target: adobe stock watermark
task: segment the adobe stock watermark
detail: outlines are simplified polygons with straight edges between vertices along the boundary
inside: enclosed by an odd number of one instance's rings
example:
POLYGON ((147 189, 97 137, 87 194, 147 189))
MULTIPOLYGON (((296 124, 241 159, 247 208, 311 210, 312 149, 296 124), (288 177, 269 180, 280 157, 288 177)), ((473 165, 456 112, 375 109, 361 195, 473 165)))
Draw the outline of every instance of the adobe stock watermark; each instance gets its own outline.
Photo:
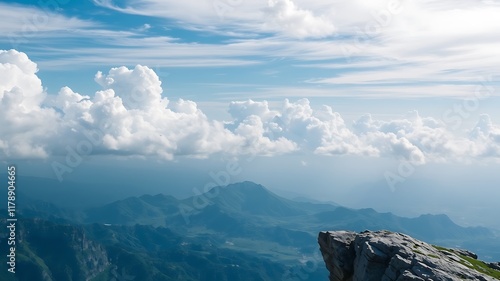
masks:
POLYGON ((136 276, 132 275, 129 275, 126 271, 124 267, 122 268, 121 272, 118 272, 117 270, 117 266, 114 266, 111 272, 112 277, 110 281, 131 281, 135 280, 136 276))
POLYGON ((86 129, 82 127, 79 131, 84 137, 74 145, 65 145, 65 151, 66 153, 62 162, 54 161, 51 163, 51 167, 57 179, 61 182, 64 180, 64 175, 68 173, 72 173, 77 167, 81 165, 86 158, 90 157, 91 153, 95 150, 95 147, 101 146, 103 142, 104 132, 99 128, 86 129))
MULTIPOLYGON (((493 76, 481 77, 476 78, 477 84, 473 93, 468 97, 454 104, 448 109, 444 111, 441 117, 441 121, 453 130, 459 130, 463 125, 465 120, 471 118, 472 114, 479 110, 481 101, 491 97, 496 93, 496 89, 493 86, 493 76)), ((387 184, 391 191, 395 192, 397 186, 403 183, 415 173, 417 165, 416 163, 419 163, 419 158, 417 159, 401 160, 397 168, 397 172, 391 171, 385 171, 384 176, 387 184)), ((423 147, 424 153, 431 154, 435 153, 435 147, 429 146, 423 147)))
POLYGON ((8 165, 7 168, 8 175, 7 180, 8 187, 7 190, 7 210, 8 218, 6 219, 7 225, 6 227, 8 231, 7 237, 7 249, 8 255, 6 255, 8 268, 7 267, 7 272, 15 274, 16 270, 16 260, 17 234, 16 227, 17 229, 16 204, 16 185, 17 187, 16 178, 16 165, 8 165))
POLYGON ((220 20, 224 20, 226 15, 230 12, 233 12, 236 8, 241 6, 244 2, 246 0, 213 0, 212 5, 213 8, 220 20))
POLYGON ((289 268, 282 276, 281 281, 295 281, 308 280, 311 274, 317 271, 320 265, 324 264, 324 260, 319 251, 314 251, 310 256, 304 256, 300 259, 298 264, 289 268))
MULTIPOLYGON (((384 175, 386 182, 392 192, 395 192, 398 185, 405 182, 408 178, 412 176, 415 172, 417 165, 421 159, 411 158, 415 156, 411 156, 409 160, 405 159, 401 160, 398 165, 396 172, 390 171, 385 171, 384 175)), ((411 154, 414 155, 416 154, 411 154)))
POLYGON ((355 34, 352 40, 349 44, 341 44, 340 47, 345 58, 349 63, 353 55, 360 53, 365 49, 369 47, 368 43, 374 39, 382 33, 383 29, 388 27, 392 24, 394 17, 400 14, 404 10, 403 5, 404 0, 389 0, 385 8, 371 12, 372 20, 368 21, 363 27, 355 26, 355 34))
MULTIPOLYGON (((229 185, 232 181, 232 179, 242 173, 243 169, 241 164, 241 160, 231 160, 226 162, 225 168, 216 172, 210 171, 208 174, 211 180, 204 185, 202 191, 196 187, 192 189, 194 196, 191 197, 192 201, 188 204, 183 203, 179 206, 179 210, 187 226, 190 222, 190 216, 194 215, 197 210, 201 210, 210 205, 210 204, 220 193, 220 188, 229 185)), ((252 154, 247 158, 242 161, 251 162, 256 158, 255 154, 252 154)))
MULTIPOLYGON (((190 217, 198 211, 203 209, 211 204, 216 197, 220 194, 220 189, 230 184, 234 178, 243 172, 243 164, 253 162, 257 156, 257 152, 252 152, 251 154, 245 157, 239 158, 236 160, 230 160, 226 161, 226 164, 223 169, 216 172, 212 171, 208 173, 210 180, 203 186, 202 190, 196 187, 192 189, 193 194, 191 202, 188 204, 183 202, 179 207, 180 214, 183 218, 186 225, 190 224, 190 217)), ((273 140, 275 136, 272 131, 269 131, 267 137, 273 140)))
MULTIPOLYGON (((212 171, 208 173, 210 180, 203 186, 202 190, 196 187, 192 189, 193 194, 191 202, 189 204, 183 203, 179 206, 179 210, 186 224, 190 224, 190 216, 194 215, 197 211, 201 210, 210 205, 213 201, 220 193, 220 189, 230 184, 234 178, 243 172, 243 163, 251 163, 257 158, 258 152, 253 152, 245 157, 239 158, 236 160, 232 160, 226 161, 226 165, 223 169, 216 172, 212 171)), ((275 139, 275 134, 271 131, 267 131, 266 137, 271 140, 275 139)))
POLYGON ((446 125, 451 126, 451 130, 458 130, 463 124, 464 120, 470 118, 473 113, 478 111, 480 106, 480 102, 485 99, 489 98, 494 95, 496 91, 492 84, 493 82, 493 76, 491 75, 487 77, 477 77, 476 80, 478 82, 475 88, 474 92, 471 96, 464 99, 460 102, 456 103, 450 108, 443 112, 441 119, 446 125))
POLYGON ((61 9, 61 6, 65 5, 71 1, 69 0, 39 0, 31 3, 35 5, 41 9, 42 13, 34 13, 29 17, 23 19, 24 22, 21 28, 20 34, 10 34, 8 35, 10 43, 14 49, 18 49, 20 44, 24 44, 29 42, 29 38, 33 37, 37 33, 41 31, 44 27, 48 25, 51 19, 51 12, 61 9))
MULTIPOLYGON (((66 145, 64 159, 63 161, 53 161, 51 164, 52 169, 57 179, 61 182, 64 180, 64 175, 72 172, 84 162, 84 160, 91 156, 96 149, 97 148, 102 147, 105 135, 105 130, 109 125, 108 120, 101 120, 96 126, 90 126, 86 128, 79 124, 77 131, 80 135, 81 139, 76 144, 66 145)), ((148 98, 146 92, 141 88, 136 86, 131 90, 130 94, 121 99, 125 107, 132 108, 138 108, 148 98)))
POLYGON ((136 86, 134 86, 128 95, 121 97, 123 102, 123 105, 128 109, 136 109, 141 108, 142 105, 150 98, 150 94, 147 93, 144 88, 136 86))

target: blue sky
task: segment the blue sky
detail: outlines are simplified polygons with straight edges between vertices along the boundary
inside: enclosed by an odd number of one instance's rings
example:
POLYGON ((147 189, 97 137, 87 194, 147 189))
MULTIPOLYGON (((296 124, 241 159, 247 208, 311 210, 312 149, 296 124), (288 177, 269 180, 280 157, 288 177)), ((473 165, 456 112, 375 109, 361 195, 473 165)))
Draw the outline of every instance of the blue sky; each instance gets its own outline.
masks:
POLYGON ((153 68, 172 90, 170 94, 174 96, 187 96, 203 99, 203 91, 213 99, 220 99, 216 94, 233 94, 225 98, 239 98, 241 93, 249 97, 263 97, 261 89, 271 91, 271 96, 320 98, 336 96, 355 96, 384 98, 433 97, 467 97, 479 77, 496 76, 494 58, 497 42, 492 38, 498 24, 493 16, 498 8, 496 2, 477 1, 447 2, 425 1, 420 4, 402 1, 374 1, 368 6, 357 2, 329 1, 264 1, 250 2, 242 0, 226 2, 219 0, 202 2, 144 1, 54 1, 33 5, 31 1, 9 1, 2 4, 4 23, 2 45, 3 49, 15 48, 26 53, 38 64, 46 86, 55 91, 66 84, 58 78, 64 72, 65 82, 84 91, 94 91, 95 86, 81 78, 82 73, 94 74, 98 70, 105 71, 111 67, 145 65, 153 68))
MULTIPOLYGON (((107 158, 128 162, 147 159, 166 166, 178 163, 220 163, 255 155, 276 167, 293 160, 309 181, 324 177, 331 181, 329 169, 318 169, 318 163, 354 167, 381 166, 380 170, 360 178, 355 174, 341 175, 343 185, 353 187, 363 183, 383 181, 387 192, 395 192, 387 181, 388 170, 399 185, 409 177, 397 169, 407 164, 427 173, 414 173, 422 179, 440 179, 428 168, 437 165, 447 172, 457 169, 476 174, 484 168, 497 167, 500 159, 499 64, 500 2, 463 0, 388 1, 274 0, 251 1, 245 0, 172 1, 148 0, 129 1, 97 0, 92 1, 44 0, 38 1, 0 1, 0 93, 0 156, 8 161, 26 161, 37 164, 42 173, 30 168, 31 173, 61 180, 70 175, 86 176, 76 166, 68 163, 69 156, 94 159, 107 158)), ((237 180, 259 180, 279 189, 298 180, 292 176, 280 183, 253 172, 237 180)), ((316 197, 329 185, 317 182, 316 197)), ((490 171, 486 182, 499 181, 490 171)))

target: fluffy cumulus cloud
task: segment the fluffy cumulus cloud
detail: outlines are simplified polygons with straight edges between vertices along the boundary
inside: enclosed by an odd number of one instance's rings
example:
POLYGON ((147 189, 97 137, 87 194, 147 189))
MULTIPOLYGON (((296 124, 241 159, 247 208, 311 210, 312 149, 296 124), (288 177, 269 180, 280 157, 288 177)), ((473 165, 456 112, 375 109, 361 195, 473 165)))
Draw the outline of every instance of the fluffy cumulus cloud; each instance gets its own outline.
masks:
POLYGON ((108 74, 97 73, 95 79, 104 89, 96 92, 92 98, 75 93, 68 87, 63 88, 55 99, 54 104, 61 112, 67 130, 76 145, 79 137, 87 139, 92 145, 91 149, 96 153, 125 155, 158 156, 167 159, 171 159, 176 155, 187 155, 197 157, 204 157, 210 154, 222 151, 235 154, 244 139, 224 128, 223 123, 209 120, 197 106, 194 102, 181 99, 175 102, 171 102, 162 96, 161 82, 155 73, 147 67, 138 65, 133 70, 123 67, 111 69, 108 74))
POLYGON ((0 121, 4 124, 1 128, 0 147, 1 154, 10 157, 45 157, 70 153, 158 156, 165 159, 173 159, 175 155, 186 155, 196 157, 205 157, 214 153, 243 154, 247 153, 268 155, 292 151, 297 148, 294 143, 284 138, 273 139, 265 136, 265 129, 259 117, 242 119, 233 130, 229 130, 223 122, 209 119, 197 106, 195 102, 181 99, 173 102, 162 96, 161 80, 149 67, 137 65, 133 70, 125 67, 113 68, 106 74, 98 72, 94 79, 103 89, 90 96, 74 92, 70 87, 63 87, 56 96, 47 96, 43 90, 40 79, 36 76, 37 67, 25 54, 12 50, 0 53, 0 72, 2 79, 0 86, 0 121))
POLYGON ((293 102, 286 100, 279 107, 271 108, 268 102, 248 100, 231 102, 229 106, 230 120, 221 121, 209 119, 197 106, 196 102, 180 99, 172 102, 164 96, 161 83, 154 71, 145 66, 138 65, 132 69, 125 67, 112 68, 108 73, 97 72, 95 80, 103 89, 92 94, 80 94, 65 86, 55 95, 47 95, 37 74, 37 65, 20 51, 0 51, 0 156, 11 158, 44 158, 80 154, 158 157, 171 160, 178 156, 203 157, 219 153, 235 156, 247 154, 264 155, 268 156, 303 151, 325 155, 355 155, 396 157, 420 164, 430 161, 439 161, 475 157, 487 157, 500 158, 500 127, 494 123, 484 114, 467 136, 456 136, 439 120, 422 117, 415 111, 399 119, 387 121, 375 120, 369 115, 362 116, 351 124, 346 124, 341 115, 328 106, 314 108, 306 98, 293 102))
POLYGON ((339 114, 333 112, 331 108, 326 106, 318 110, 313 110, 310 105, 308 99, 301 99, 294 103, 287 100, 284 101, 281 108, 277 110, 270 109, 267 101, 257 102, 250 100, 231 103, 229 111, 234 120, 229 127, 240 129, 242 124, 254 124, 259 131, 263 131, 261 135, 268 139, 275 139, 280 142, 281 147, 287 150, 305 149, 313 151, 323 154, 361 154, 371 151, 360 143, 356 136, 347 128, 343 120, 339 114))
POLYGON ((435 160, 442 160, 452 157, 463 157, 471 153, 472 146, 472 142, 466 139, 460 138, 450 133, 441 122, 432 118, 423 118, 415 111, 409 113, 406 117, 398 120, 386 121, 373 120, 370 114, 360 117, 353 125, 353 130, 359 135, 363 142, 372 144, 382 155, 394 155, 421 165, 430 159, 435 160))
POLYGON ((40 105, 44 99, 46 94, 43 89, 41 81, 36 74, 38 70, 36 64, 29 60, 26 54, 15 51, 16 50, 4 51, 0 50, 0 151, 0 155, 7 157, 29 158, 34 157, 47 157, 48 153, 47 148, 51 140, 51 135, 56 135, 58 131, 59 117, 53 109, 48 108, 44 108, 40 105))
POLYGON ((471 138, 479 144, 477 148, 476 154, 483 156, 490 157, 500 157, 500 126, 494 125, 488 115, 481 115, 480 119, 475 127, 471 132, 471 138))

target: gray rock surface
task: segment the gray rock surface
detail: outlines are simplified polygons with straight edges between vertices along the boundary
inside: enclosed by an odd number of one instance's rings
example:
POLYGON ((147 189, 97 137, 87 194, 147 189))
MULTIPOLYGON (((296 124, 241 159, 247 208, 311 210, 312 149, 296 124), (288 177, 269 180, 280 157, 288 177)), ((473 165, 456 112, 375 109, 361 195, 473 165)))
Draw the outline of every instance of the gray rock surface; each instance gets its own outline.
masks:
POLYGON ((330 281, 375 281, 444 280, 499 280, 486 274, 486 270, 492 270, 490 265, 480 262, 480 268, 466 260, 478 258, 474 253, 463 250, 446 249, 433 246, 403 234, 386 231, 380 231, 374 232, 366 231, 359 233, 344 231, 320 232, 318 239, 321 251, 330 274, 330 281))
POLYGON ((500 262, 496 262, 494 263, 488 263, 488 266, 493 269, 498 270, 500 271, 500 262))

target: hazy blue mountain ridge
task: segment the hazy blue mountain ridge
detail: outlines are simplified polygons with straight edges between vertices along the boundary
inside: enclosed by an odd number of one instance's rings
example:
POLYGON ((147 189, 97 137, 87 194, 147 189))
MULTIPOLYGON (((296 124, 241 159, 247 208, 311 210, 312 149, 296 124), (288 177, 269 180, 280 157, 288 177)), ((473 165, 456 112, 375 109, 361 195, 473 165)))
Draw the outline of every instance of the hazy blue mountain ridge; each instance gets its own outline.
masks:
MULTIPOLYGON (((19 211, 25 218, 20 220, 39 222, 30 225, 32 233, 40 232, 44 223, 61 226, 52 230, 68 236, 72 227, 83 232, 90 241, 102 246, 110 264, 95 280, 105 280, 123 269, 134 268, 130 274, 138 276, 136 280, 281 280, 283 275, 294 276, 303 265, 304 258, 315 261, 316 268, 302 280, 325 280, 327 272, 321 262, 313 258, 318 252, 316 240, 317 233, 324 229, 361 231, 366 229, 375 230, 385 229, 405 233, 427 242, 452 247, 462 247, 466 245, 468 249, 476 252, 484 259, 493 261, 500 260, 500 241, 491 230, 481 227, 462 227, 456 224, 445 215, 424 215, 414 218, 406 218, 387 213, 379 213, 372 209, 351 209, 332 204, 294 201, 280 197, 260 185, 250 182, 244 182, 216 188, 207 194, 181 199, 162 194, 130 197, 99 206, 79 210, 62 208, 50 203, 24 198, 19 211), (194 268, 200 262, 207 266, 194 268)), ((53 260, 52 264, 66 263, 37 252, 39 248, 31 243, 40 243, 40 241, 27 239, 26 249, 34 253, 42 260, 53 260)), ((52 266, 45 270, 58 272, 59 267, 52 266)), ((31 267, 45 268, 36 261, 31 267)), ((67 240, 69 244, 79 244, 77 241, 67 240)))

